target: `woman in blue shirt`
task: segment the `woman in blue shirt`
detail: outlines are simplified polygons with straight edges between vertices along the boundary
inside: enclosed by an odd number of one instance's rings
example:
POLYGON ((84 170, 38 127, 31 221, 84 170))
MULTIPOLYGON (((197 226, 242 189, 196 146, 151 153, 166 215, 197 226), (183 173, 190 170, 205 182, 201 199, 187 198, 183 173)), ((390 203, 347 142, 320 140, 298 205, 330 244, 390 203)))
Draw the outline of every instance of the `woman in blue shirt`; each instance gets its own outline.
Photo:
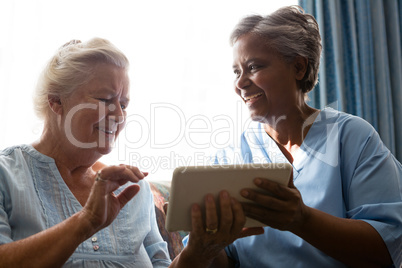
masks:
POLYGON ((293 164, 293 180, 285 187, 264 179, 255 179, 256 185, 272 193, 268 196, 247 188, 241 191, 242 196, 255 202, 243 204, 245 214, 266 224, 264 234, 239 239, 227 247, 214 261, 224 267, 385 267, 391 266, 401 267, 402 259, 402 167, 382 142, 374 128, 362 119, 328 108, 320 111, 306 105, 306 93, 313 89, 317 81, 319 63, 321 52, 321 40, 317 23, 314 18, 297 7, 285 7, 265 17, 256 15, 244 18, 235 28, 231 37, 233 48, 233 68, 235 75, 235 91, 248 107, 253 122, 240 138, 240 146, 228 148, 217 153, 215 164, 228 164, 264 162, 293 164))

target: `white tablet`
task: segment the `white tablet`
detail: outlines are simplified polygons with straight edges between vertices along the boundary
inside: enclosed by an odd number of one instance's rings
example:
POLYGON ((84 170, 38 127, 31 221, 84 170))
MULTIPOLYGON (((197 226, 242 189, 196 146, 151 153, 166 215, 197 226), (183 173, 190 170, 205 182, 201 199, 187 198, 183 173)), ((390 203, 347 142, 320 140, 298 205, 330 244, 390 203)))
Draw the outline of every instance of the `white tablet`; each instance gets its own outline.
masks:
MULTIPOLYGON (((240 190, 244 188, 250 188, 262 191, 252 182, 256 178, 265 178, 279 183, 287 186, 288 184, 292 169, 292 165, 285 163, 280 163, 270 164, 266 163, 264 164, 219 165, 213 166, 197 166, 179 167, 174 170, 173 175, 166 222, 166 228, 168 232, 179 231, 191 231, 192 227, 191 222, 191 208, 192 204, 197 203, 204 209, 204 198, 206 194, 210 193, 218 197, 220 190, 227 190, 231 196, 242 202, 251 202, 240 195, 240 190)), ((251 218, 247 218, 245 227, 252 227, 265 226, 262 223, 251 218)))

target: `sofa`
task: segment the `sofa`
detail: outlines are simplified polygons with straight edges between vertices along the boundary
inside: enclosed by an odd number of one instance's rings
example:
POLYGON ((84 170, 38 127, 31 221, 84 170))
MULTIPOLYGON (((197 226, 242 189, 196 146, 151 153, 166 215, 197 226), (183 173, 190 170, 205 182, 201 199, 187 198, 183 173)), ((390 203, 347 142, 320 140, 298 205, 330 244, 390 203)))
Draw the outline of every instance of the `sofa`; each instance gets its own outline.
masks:
POLYGON ((150 186, 153 194, 155 206, 155 211, 157 222, 162 238, 167 242, 169 251, 170 257, 173 260, 181 251, 183 249, 182 238, 188 234, 185 232, 167 232, 165 228, 166 214, 165 215, 164 204, 169 201, 170 186, 170 182, 149 181, 150 186))

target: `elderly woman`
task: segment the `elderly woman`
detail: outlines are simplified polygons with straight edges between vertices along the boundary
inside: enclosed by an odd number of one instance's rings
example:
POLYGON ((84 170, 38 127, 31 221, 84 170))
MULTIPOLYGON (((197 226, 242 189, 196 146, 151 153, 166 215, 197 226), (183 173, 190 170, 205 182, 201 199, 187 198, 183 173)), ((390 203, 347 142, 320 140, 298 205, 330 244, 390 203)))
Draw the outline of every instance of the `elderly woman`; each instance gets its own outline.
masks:
MULTIPOLYGON (((44 129, 40 140, 30 145, 15 146, 4 150, 0 153, 0 267, 169 267, 190 267, 195 261, 200 267, 207 266, 215 253, 220 251, 221 247, 214 251, 207 247, 211 242, 211 235, 205 232, 205 228, 196 229, 204 224, 198 206, 194 208, 194 229, 191 245, 170 265, 166 244, 162 239, 156 224, 153 200, 149 185, 143 179, 148 174, 131 165, 105 166, 97 160, 111 151, 113 143, 124 127, 129 96, 128 59, 108 41, 97 38, 84 43, 73 41, 61 47, 46 67, 39 80, 35 102, 38 114, 44 119, 44 129)), ((230 233, 223 237, 227 244, 241 234, 245 219, 241 205, 223 192, 221 203, 225 215, 235 215, 225 218, 230 233)), ((223 243, 214 237, 213 243, 223 243)))
POLYGON ((248 107, 253 122, 243 134, 238 148, 232 147, 219 152, 215 159, 216 164, 235 164, 238 159, 245 163, 260 162, 287 163, 293 164, 293 178, 287 187, 262 179, 255 179, 256 185, 272 193, 268 196, 247 188, 241 191, 242 196, 256 203, 242 204, 245 214, 266 224, 265 234, 239 239, 226 248, 215 260, 222 263, 221 267, 346 267, 385 267, 393 265, 400 268, 402 261, 402 167, 382 142, 373 127, 360 118, 328 108, 320 111, 308 106, 305 101, 306 95, 316 85, 321 49, 321 40, 317 23, 312 16, 304 13, 298 6, 281 8, 267 17, 255 15, 242 19, 231 34, 234 55, 235 91, 248 107))

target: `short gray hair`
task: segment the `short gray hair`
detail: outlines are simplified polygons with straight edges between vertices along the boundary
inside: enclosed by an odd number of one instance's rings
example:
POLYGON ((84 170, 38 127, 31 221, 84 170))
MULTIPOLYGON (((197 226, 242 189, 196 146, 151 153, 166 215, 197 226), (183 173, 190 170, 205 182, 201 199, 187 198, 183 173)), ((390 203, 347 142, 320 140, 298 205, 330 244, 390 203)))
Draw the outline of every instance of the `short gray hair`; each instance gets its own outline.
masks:
POLYGON ((49 109, 48 96, 67 97, 78 87, 90 81, 95 67, 100 63, 108 63, 127 70, 129 66, 129 62, 125 55, 110 42, 107 40, 99 38, 94 38, 84 43, 78 40, 72 40, 59 48, 55 55, 51 58, 39 77, 34 98, 34 103, 35 111, 39 118, 46 119, 49 109))
POLYGON ((302 8, 298 6, 287 6, 279 9, 273 13, 267 16, 253 15, 245 17, 237 24, 230 37, 230 42, 232 46, 242 36, 249 33, 255 34, 266 40, 269 45, 283 56, 286 61, 290 62, 294 60, 296 56, 301 56, 309 60, 305 76, 300 82, 301 90, 306 93, 312 90, 318 81, 318 72, 322 47, 318 24, 312 15, 306 14, 302 8))

